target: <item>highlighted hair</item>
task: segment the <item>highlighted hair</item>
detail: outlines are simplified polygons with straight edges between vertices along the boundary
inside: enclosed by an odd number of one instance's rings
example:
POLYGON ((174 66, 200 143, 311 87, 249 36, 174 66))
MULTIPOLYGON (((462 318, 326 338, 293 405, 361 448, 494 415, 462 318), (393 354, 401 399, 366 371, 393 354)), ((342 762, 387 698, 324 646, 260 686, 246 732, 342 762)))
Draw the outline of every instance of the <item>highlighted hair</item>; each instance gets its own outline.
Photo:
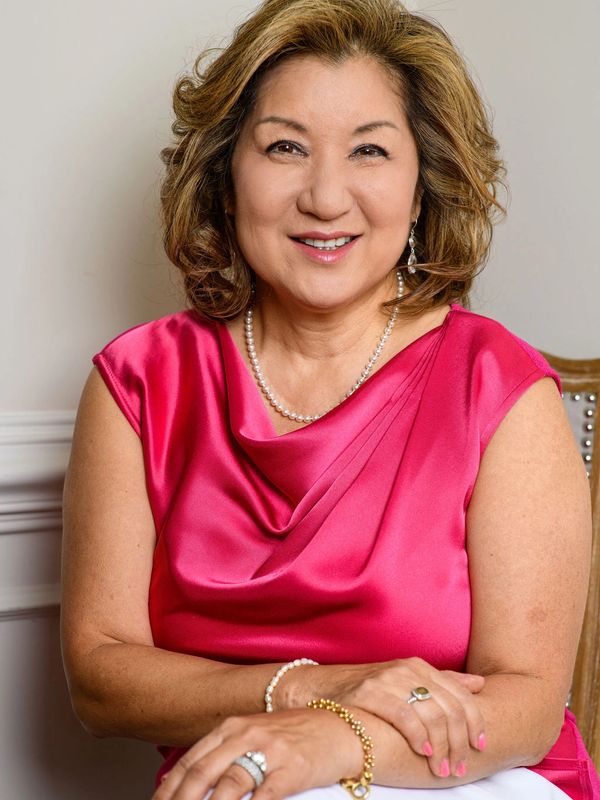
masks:
MULTIPOLYGON (((459 53, 439 24, 409 11, 397 0, 266 0, 235 31, 231 43, 224 49, 208 48, 199 55, 191 72, 178 79, 174 92, 174 143, 160 152, 167 171, 161 189, 164 246, 168 256, 181 272, 188 304, 207 319, 232 319, 244 311, 251 300, 252 272, 238 246, 234 226, 224 207, 226 198, 233 198, 230 163, 240 130, 257 97, 262 75, 284 59, 301 55, 315 55, 334 65, 352 57, 372 57, 386 70, 400 96, 416 142, 419 158, 419 183, 423 193, 416 235, 417 273, 403 272, 409 293, 398 302, 403 317, 416 317, 429 308, 457 301, 468 307, 471 284, 489 256, 494 219, 506 211, 497 196, 505 173, 487 111, 459 53), (216 50, 219 54, 202 70, 203 64, 216 50)), ((406 264, 406 251, 398 263, 406 264)))

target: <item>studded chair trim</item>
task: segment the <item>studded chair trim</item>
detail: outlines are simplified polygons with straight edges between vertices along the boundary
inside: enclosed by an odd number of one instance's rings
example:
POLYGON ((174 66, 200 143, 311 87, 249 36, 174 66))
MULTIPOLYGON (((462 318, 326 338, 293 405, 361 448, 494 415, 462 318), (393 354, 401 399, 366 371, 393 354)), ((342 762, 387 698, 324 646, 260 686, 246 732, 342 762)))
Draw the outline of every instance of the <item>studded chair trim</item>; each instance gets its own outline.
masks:
POLYGON ((586 608, 569 701, 569 706, 577 718, 578 725, 590 754, 596 765, 600 767, 600 431, 600 359, 568 359, 539 350, 560 376, 563 389, 563 401, 585 464, 590 484, 593 522, 591 572, 586 608))

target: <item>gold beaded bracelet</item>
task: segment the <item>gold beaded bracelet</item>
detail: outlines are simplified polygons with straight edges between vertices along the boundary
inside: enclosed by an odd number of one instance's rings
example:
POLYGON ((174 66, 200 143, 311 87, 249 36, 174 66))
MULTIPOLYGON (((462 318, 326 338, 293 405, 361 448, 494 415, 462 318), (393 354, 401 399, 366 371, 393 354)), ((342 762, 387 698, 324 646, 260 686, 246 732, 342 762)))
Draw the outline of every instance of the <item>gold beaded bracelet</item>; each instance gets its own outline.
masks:
POLYGON ((308 708, 319 709, 325 709, 333 712, 350 725, 353 731, 358 735, 363 749, 364 757, 363 770, 358 778, 343 778, 339 781, 340 785, 349 791, 352 797, 358 800, 367 800, 370 793, 370 785, 372 781, 374 761, 373 752, 373 743, 371 737, 367 734, 363 724, 347 709, 336 702, 329 699, 320 698, 319 700, 312 700, 307 703, 308 708))

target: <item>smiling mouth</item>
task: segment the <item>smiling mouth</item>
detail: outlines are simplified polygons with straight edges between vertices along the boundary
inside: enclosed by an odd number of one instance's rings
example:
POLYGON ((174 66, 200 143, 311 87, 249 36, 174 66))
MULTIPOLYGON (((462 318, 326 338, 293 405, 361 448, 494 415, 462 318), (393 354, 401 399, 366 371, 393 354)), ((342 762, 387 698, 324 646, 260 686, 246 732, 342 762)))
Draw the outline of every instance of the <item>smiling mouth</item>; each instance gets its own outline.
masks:
POLYGON ((313 239, 307 238, 289 237, 296 241, 320 251, 334 251, 348 244, 355 239, 359 237, 356 236, 349 236, 345 237, 341 237, 337 239, 325 240, 313 239))

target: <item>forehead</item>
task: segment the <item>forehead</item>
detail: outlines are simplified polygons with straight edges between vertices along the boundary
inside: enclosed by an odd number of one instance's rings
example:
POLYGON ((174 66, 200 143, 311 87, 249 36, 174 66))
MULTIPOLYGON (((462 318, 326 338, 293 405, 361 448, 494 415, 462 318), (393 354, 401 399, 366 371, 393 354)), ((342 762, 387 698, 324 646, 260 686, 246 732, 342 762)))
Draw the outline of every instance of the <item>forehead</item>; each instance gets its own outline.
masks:
POLYGON ((252 110, 253 116, 269 113, 280 113, 283 108, 305 114, 317 111, 323 114, 342 115, 342 120, 356 113, 376 116, 378 112, 404 117, 404 106, 399 79, 394 80, 387 70, 373 57, 363 56, 350 57, 339 63, 333 64, 318 55, 304 54, 286 58, 265 73, 258 84, 255 103, 252 110))

